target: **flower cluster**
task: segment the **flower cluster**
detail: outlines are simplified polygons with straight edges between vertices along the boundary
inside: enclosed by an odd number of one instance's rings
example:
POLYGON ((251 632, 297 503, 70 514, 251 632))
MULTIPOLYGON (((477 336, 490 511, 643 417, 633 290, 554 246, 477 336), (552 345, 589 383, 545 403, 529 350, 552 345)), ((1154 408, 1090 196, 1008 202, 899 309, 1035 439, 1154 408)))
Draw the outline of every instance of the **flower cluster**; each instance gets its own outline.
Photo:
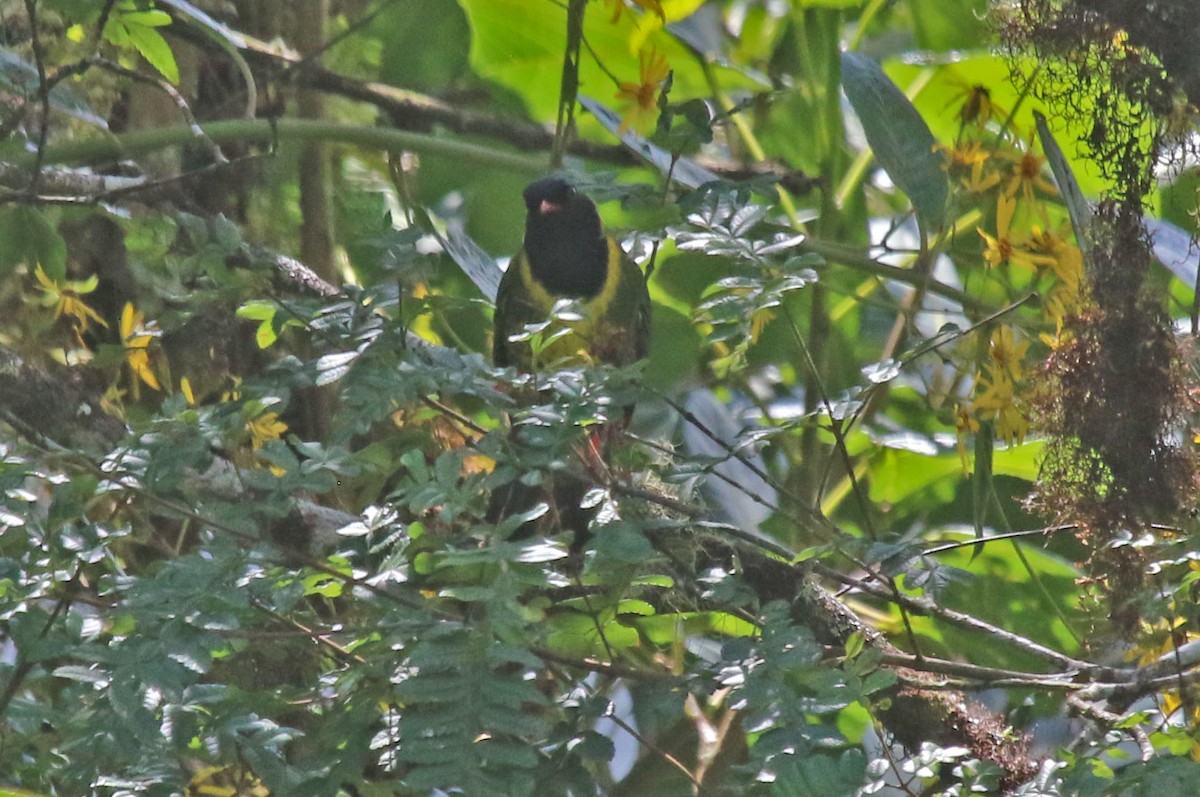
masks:
POLYGON ((651 47, 639 50, 639 79, 637 83, 621 82, 616 96, 620 100, 626 101, 628 105, 622 118, 621 131, 631 128, 643 131, 655 118, 660 85, 670 72, 670 68, 666 58, 651 47))
MULTIPOLYGON (((975 228, 982 247, 982 262, 988 271, 1031 283, 1039 296, 1045 320, 1054 325, 1054 331, 1037 336, 1051 350, 1064 342, 1066 322, 1082 310, 1085 284, 1082 252, 1067 236, 1066 224, 1052 229, 1046 200, 1057 195, 1057 190, 1044 174, 1046 159, 1035 151, 1033 136, 1008 142, 987 128, 996 110, 985 87, 977 87, 969 94, 960 116, 962 127, 954 146, 943 148, 948 173, 960 194, 986 208, 994 207, 993 224, 981 224, 975 228)), ((986 348, 976 358, 974 385, 970 396, 959 403, 955 416, 960 450, 966 467, 964 438, 980 428, 981 423, 992 423, 999 438, 1010 444, 1022 442, 1029 430, 1029 399, 1031 386, 1023 362, 1031 342, 1012 325, 992 326, 986 348)))
MULTIPOLYGON (((616 99, 624 106, 620 128, 622 132, 631 129, 644 133, 656 119, 659 98, 663 82, 672 73, 666 57, 653 46, 637 46, 639 66, 637 81, 622 81, 613 76, 613 80, 617 85, 616 99)), ((649 20, 650 24, 643 26, 639 20, 636 24, 641 25, 641 35, 634 38, 634 42, 641 42, 650 31, 667 23, 667 16, 661 0, 629 0, 646 14, 640 15, 640 20, 649 20)), ((639 18, 631 9, 626 0, 604 0, 612 9, 610 24, 617 25, 627 14, 639 18)))
MULTIPOLYGON (((115 412, 122 413, 124 400, 139 401, 143 387, 161 393, 170 391, 169 370, 166 355, 160 344, 162 333, 156 321, 147 319, 145 312, 130 301, 123 306, 118 322, 119 360, 114 360, 120 367, 106 393, 105 401, 115 412)), ((92 355, 84 336, 96 326, 107 328, 110 324, 84 299, 98 288, 97 276, 81 281, 52 279, 39 265, 34 271, 35 287, 41 294, 38 303, 53 310, 53 323, 65 325, 78 351, 90 359, 92 355)), ((246 421, 238 432, 239 444, 248 444, 251 452, 257 452, 268 442, 281 439, 288 428, 276 412, 265 409, 257 402, 248 402, 243 412, 246 421)), ((180 392, 189 408, 199 406, 191 381, 185 376, 180 381, 180 392)), ((222 403, 241 402, 237 378, 233 377, 234 387, 219 398, 222 403)), ((277 467, 272 466, 272 471, 281 474, 277 467)))

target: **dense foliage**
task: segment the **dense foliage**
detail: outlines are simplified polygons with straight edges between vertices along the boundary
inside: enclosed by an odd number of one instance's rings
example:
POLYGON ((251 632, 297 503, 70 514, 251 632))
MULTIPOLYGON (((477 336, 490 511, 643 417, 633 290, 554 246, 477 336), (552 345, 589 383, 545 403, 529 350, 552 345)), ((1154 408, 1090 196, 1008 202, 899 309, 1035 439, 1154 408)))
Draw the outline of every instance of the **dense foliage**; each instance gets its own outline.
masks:
MULTIPOLYGON (((1189 0, 1142 5, 1112 0, 330 0, 0 0, 0 795, 699 794, 1184 794, 1199 777, 1196 495, 1197 184, 1194 169, 1198 18, 1189 0), (522 245, 524 185, 553 170, 568 174, 645 272, 654 306, 650 357, 629 367, 587 363, 527 375, 489 365, 492 304, 504 261, 522 245), (505 490, 541 496, 529 511, 496 512, 505 490), (633 425, 602 447, 596 434, 633 405, 633 425)), ((526 330, 535 351, 553 343, 551 326, 526 330)))

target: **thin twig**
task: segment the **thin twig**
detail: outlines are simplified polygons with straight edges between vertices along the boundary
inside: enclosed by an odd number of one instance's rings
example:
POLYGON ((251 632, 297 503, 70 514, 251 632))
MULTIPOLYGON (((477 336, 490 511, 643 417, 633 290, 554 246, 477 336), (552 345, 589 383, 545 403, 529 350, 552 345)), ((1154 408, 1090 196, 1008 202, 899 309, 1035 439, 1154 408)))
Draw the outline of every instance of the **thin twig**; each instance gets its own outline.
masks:
MULTIPOLYGON (((936 617, 956 625, 986 634, 1055 664, 1064 669, 1102 674, 1119 673, 1119 669, 1107 668, 1074 658, 1015 633, 1005 630, 967 614, 943 607, 926 598, 919 598, 902 594, 899 599, 911 611, 936 617)), ((811 566, 819 575, 853 587, 882 600, 890 601, 896 599, 889 589, 875 586, 862 579, 839 572, 815 561, 811 566)), ((875 573, 867 571, 872 579, 879 578, 875 573)))
POLYGON ((51 88, 47 81, 43 50, 41 45, 39 27, 36 8, 36 0, 25 0, 24 3, 30 26, 31 45, 38 77, 38 96, 41 106, 41 116, 37 141, 35 162, 28 189, 30 194, 37 194, 39 185, 50 121, 50 101, 49 97, 51 88))
POLYGON ((630 735, 642 745, 676 768, 688 778, 695 788, 700 789, 702 784, 688 768, 674 756, 661 748, 652 741, 645 737, 618 716, 610 709, 604 716, 630 735))

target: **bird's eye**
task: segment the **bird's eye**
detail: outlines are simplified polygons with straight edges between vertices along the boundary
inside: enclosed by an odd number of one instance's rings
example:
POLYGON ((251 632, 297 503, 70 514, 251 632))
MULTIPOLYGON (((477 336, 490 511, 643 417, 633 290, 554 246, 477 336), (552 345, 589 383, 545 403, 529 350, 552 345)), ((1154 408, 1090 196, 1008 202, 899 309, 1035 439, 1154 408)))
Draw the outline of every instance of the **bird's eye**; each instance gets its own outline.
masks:
POLYGON ((567 190, 567 198, 572 199, 576 197, 577 193, 577 189, 573 186, 569 186, 567 190))

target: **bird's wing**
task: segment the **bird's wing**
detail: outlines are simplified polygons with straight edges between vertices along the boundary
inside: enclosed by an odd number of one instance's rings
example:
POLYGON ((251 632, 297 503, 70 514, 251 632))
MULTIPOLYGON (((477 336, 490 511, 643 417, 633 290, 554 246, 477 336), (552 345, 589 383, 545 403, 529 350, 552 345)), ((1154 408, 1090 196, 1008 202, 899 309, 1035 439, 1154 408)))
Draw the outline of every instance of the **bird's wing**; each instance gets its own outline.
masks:
POLYGON ((625 317, 619 319, 619 323, 629 329, 632 341, 630 362, 646 357, 649 350, 651 302, 643 272, 631 258, 622 252, 621 275, 621 285, 614 304, 623 308, 625 317))
POLYGON ((511 342, 509 338, 523 331, 526 325, 541 320, 526 293, 520 274, 520 267, 526 256, 522 249, 511 261, 500 282, 496 298, 496 305, 493 320, 493 364, 499 367, 511 366, 529 367, 520 362, 519 345, 511 342))

